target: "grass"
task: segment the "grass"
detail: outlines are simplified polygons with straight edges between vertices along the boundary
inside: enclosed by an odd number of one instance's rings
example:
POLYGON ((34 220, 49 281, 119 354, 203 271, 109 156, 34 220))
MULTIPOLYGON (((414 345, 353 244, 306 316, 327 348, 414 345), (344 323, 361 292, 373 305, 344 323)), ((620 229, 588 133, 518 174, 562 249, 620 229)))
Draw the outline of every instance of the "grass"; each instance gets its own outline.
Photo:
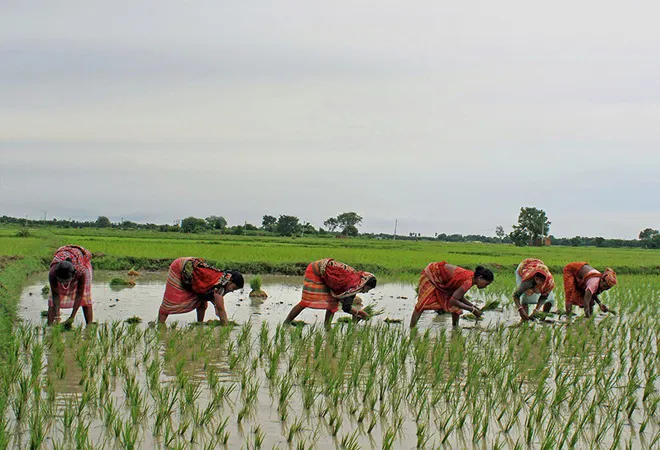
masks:
POLYGON ((203 257, 220 267, 231 267, 247 273, 269 273, 302 274, 308 262, 330 256, 378 275, 416 277, 428 262, 444 259, 456 264, 472 268, 480 264, 499 270, 513 271, 520 261, 531 254, 542 259, 556 274, 569 261, 586 260, 596 267, 611 266, 620 273, 649 273, 660 274, 660 251, 640 249, 613 249, 589 247, 555 247, 523 248, 500 244, 460 243, 445 243, 433 241, 389 241, 362 239, 293 238, 228 236, 214 234, 196 235, 134 231, 85 229, 33 229, 33 237, 17 238, 12 236, 13 228, 0 229, 0 254, 17 255, 25 254, 23 249, 46 242, 60 245, 74 241, 95 253, 105 255, 94 259, 95 268, 123 270, 136 269, 166 269, 172 260, 182 255, 194 255, 203 257))

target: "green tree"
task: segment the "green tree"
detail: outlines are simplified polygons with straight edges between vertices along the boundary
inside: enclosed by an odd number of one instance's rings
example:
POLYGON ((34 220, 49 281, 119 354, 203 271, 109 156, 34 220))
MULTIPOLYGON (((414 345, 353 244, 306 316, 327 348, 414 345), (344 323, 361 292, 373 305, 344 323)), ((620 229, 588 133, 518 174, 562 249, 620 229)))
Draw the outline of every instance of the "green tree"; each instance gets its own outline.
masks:
POLYGON ((639 233, 639 240, 650 240, 655 236, 660 234, 660 233, 657 229, 646 228, 639 233))
POLYGON ((501 226, 497 226, 495 231, 496 235, 500 240, 502 242, 505 236, 506 235, 503 227, 501 226))
POLYGON ((262 226, 264 230, 272 232, 276 230, 277 226, 277 218, 273 216, 269 215, 264 215, 262 219, 262 226))
POLYGON ((512 241, 515 245, 520 246, 529 245, 538 240, 548 235, 551 223, 547 217, 545 211, 532 207, 522 207, 518 219, 518 224, 513 226, 513 230, 509 235, 512 241))
POLYGON ((354 212, 346 212, 338 215, 336 219, 339 226, 342 230, 342 234, 346 235, 355 236, 358 234, 357 227, 362 221, 363 219, 360 215, 354 212))
POLYGON ((583 240, 580 236, 576 236, 574 237, 569 239, 570 245, 576 247, 582 245, 583 240))
POLYGON ((644 247, 649 248, 660 248, 660 232, 655 229, 647 228, 639 233, 639 240, 643 241, 644 247))
POLYGON ((206 221, 210 229, 223 230, 227 227, 227 220, 222 216, 215 216, 213 215, 206 218, 206 221))
POLYGON ((314 226, 307 222, 306 221, 302 228, 303 235, 304 234, 315 234, 318 232, 317 231, 314 227, 314 226))
POLYGON ((181 221, 181 231, 187 233, 197 233, 203 231, 207 228, 207 222, 203 219, 190 216, 186 218, 181 221))
POLYGON ((112 224, 108 217, 104 216, 99 216, 95 222, 95 226, 98 228, 108 228, 112 226, 112 224))
POLYGON ((335 217, 331 217, 326 220, 323 225, 331 232, 333 232, 339 227, 339 223, 335 217))
POLYGON ((277 232, 281 235, 286 236, 290 236, 295 234, 299 232, 300 226, 298 218, 294 216, 280 215, 277 222, 277 232))

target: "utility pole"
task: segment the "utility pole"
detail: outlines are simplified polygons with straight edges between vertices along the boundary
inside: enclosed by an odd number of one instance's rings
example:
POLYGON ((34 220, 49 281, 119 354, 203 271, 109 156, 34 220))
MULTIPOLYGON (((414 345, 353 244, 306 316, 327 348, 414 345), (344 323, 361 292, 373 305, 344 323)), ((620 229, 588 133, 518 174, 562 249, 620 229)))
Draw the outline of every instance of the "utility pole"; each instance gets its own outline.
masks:
POLYGON ((395 219, 395 224, 394 231, 393 240, 396 240, 396 236, 397 230, 398 219, 395 219))

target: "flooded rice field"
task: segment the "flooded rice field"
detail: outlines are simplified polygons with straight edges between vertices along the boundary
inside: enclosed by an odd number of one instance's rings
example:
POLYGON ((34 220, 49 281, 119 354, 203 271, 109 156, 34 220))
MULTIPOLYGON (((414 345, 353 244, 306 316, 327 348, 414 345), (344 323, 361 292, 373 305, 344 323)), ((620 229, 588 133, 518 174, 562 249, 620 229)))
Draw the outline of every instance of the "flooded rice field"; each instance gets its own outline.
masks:
MULTIPOLYGON (((660 440, 659 324, 653 310, 658 301, 658 288, 648 287, 642 303, 639 292, 623 287, 608 297, 608 304, 617 306, 618 314, 601 314, 594 320, 575 318, 520 325, 512 307, 486 312, 484 322, 461 321, 461 328, 452 330, 450 316, 425 312, 416 331, 411 333, 407 325, 416 299, 412 284, 386 282, 362 297, 364 304, 374 303, 385 312, 363 324, 335 324, 329 331, 322 328, 323 311, 304 311, 299 317, 307 326, 281 326, 281 322, 300 296, 301 277, 263 277, 263 288, 270 295, 263 303, 250 300, 247 289, 225 297, 229 316, 238 326, 195 325, 195 313, 170 317, 166 327, 153 325, 164 288, 164 274, 143 275, 133 288, 114 290, 108 282, 115 275, 99 273, 94 283, 93 294, 96 324, 84 328, 81 315, 72 330, 45 326, 41 314, 47 304, 41 293, 46 277, 42 274, 29 281, 21 299, 19 314, 23 319, 7 363, 15 383, 5 399, 9 405, 1 430, 0 441, 12 448, 194 449, 199 448, 494 448, 658 448, 660 440), (124 320, 137 315, 144 321, 130 326, 124 320), (385 324, 385 319, 402 319, 403 323, 385 324)), ((501 294, 485 293, 475 297, 480 304, 501 294)), ((215 318, 209 308, 206 320, 215 318)))
MULTIPOLYGON (((134 316, 140 317, 145 325, 156 320, 165 287, 167 272, 145 273, 136 279, 137 283, 134 287, 117 287, 109 285, 112 279, 118 277, 127 278, 124 272, 95 271, 92 295, 95 320, 101 322, 121 321, 134 316)), ((273 326, 283 322, 292 307, 300 301, 303 276, 262 276, 263 284, 262 289, 268 293, 268 298, 264 300, 249 298, 250 287, 246 284, 243 290, 228 294, 225 299, 229 319, 239 323, 250 321, 257 327, 264 321, 273 326)), ((369 293, 359 295, 364 305, 376 303, 379 309, 385 309, 375 320, 391 319, 400 320, 407 325, 416 301, 415 287, 411 283, 395 282, 385 282, 369 293)), ((42 296, 41 290, 47 282, 47 274, 39 274, 29 278, 19 304, 19 317, 37 324, 42 321, 41 312, 47 310, 47 297, 42 296)), ((451 325, 451 317, 428 312, 423 314, 418 326, 423 329, 430 328, 443 329, 451 325)), ((488 326, 503 322, 511 324, 517 322, 517 314, 513 310, 504 312, 487 312, 483 321, 479 321, 479 326, 488 326)), ((325 311, 306 309, 296 319, 311 324, 323 322, 325 311)), ((196 311, 185 314, 169 316, 168 322, 192 323, 196 321, 196 311)), ((475 290, 471 297, 484 304, 486 298, 494 298, 475 290)), ((216 319, 213 308, 209 307, 206 314, 206 320, 216 319)), ((76 324, 85 324, 81 310, 76 317, 76 324)), ((349 316, 340 311, 335 314, 334 320, 349 316)), ((67 318, 70 310, 62 310, 62 321, 67 318)), ((464 327, 473 327, 474 323, 462 321, 464 327)), ((504 297, 494 296, 503 302, 510 301, 504 297)))

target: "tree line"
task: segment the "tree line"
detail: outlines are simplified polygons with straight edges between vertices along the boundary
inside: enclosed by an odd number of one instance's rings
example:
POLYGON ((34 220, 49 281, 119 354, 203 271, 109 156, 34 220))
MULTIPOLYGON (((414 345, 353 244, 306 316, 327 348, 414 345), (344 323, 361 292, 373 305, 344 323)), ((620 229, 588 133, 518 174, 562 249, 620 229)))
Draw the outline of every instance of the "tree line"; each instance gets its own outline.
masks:
POLYGON ((639 232, 638 239, 611 239, 581 236, 559 238, 549 234, 551 224, 544 210, 533 207, 522 207, 518 217, 518 223, 512 227, 512 232, 507 234, 502 226, 496 226, 495 236, 436 233, 432 236, 423 236, 419 233, 397 236, 385 233, 360 233, 358 228, 364 219, 357 212, 346 212, 325 220, 322 227, 317 228, 293 215, 281 215, 277 217, 270 215, 264 215, 260 226, 246 222, 241 225, 230 226, 223 216, 212 215, 205 218, 188 217, 175 224, 138 223, 127 220, 112 222, 107 216, 100 216, 94 221, 82 221, 62 219, 38 220, 5 216, 0 217, 0 224, 13 224, 26 227, 47 226, 66 228, 102 228, 132 230, 149 230, 163 232, 175 232, 190 233, 213 232, 238 235, 260 235, 301 236, 320 235, 361 236, 366 238, 408 240, 434 240, 446 242, 473 242, 514 244, 518 246, 536 245, 587 246, 618 248, 623 247, 660 249, 660 233, 657 229, 647 228, 639 232))

